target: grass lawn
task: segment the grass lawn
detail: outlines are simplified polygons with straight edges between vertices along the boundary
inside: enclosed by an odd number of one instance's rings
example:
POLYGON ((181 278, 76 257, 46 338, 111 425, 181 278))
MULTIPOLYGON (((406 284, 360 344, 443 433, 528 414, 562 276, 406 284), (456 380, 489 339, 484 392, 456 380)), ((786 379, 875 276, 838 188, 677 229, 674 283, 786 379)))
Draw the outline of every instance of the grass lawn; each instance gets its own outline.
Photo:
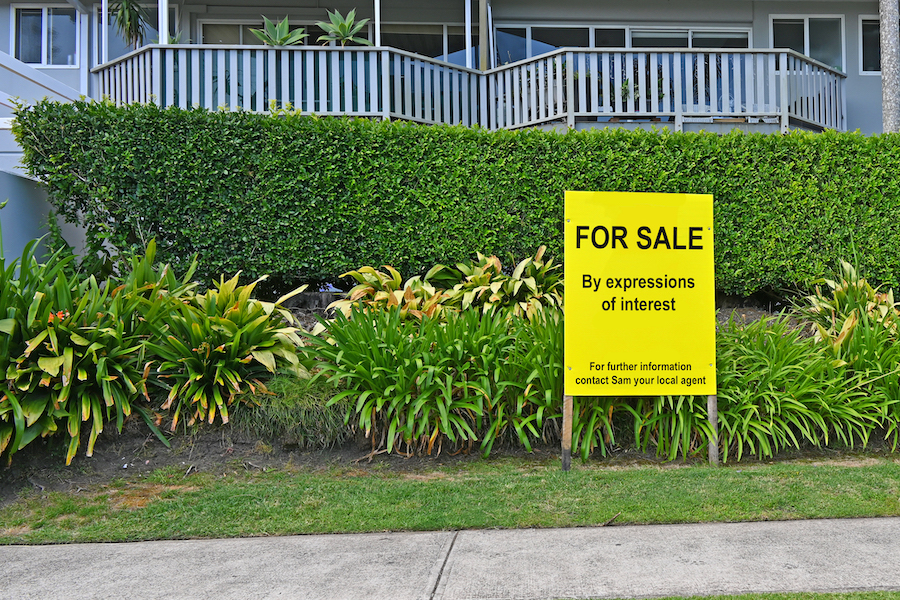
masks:
MULTIPOLYGON (((880 591, 874 592, 828 593, 782 593, 748 594, 720 596, 714 597, 720 600, 896 600, 900 599, 900 592, 892 592, 880 591)), ((660 598, 657 600, 709 600, 708 597, 692 596, 694 597, 676 597, 660 598)))
POLYGON ((490 528, 597 526, 614 520, 616 524, 668 523, 888 516, 900 516, 900 458, 879 456, 849 461, 735 464, 719 468, 674 465, 617 467, 576 461, 568 474, 561 471, 557 460, 506 458, 481 459, 404 471, 370 465, 366 467, 282 468, 265 471, 247 471, 240 463, 218 471, 185 474, 184 469, 168 467, 139 478, 115 480, 107 484, 65 493, 29 491, 0 509, 0 543, 42 543, 197 538, 315 533, 490 528))

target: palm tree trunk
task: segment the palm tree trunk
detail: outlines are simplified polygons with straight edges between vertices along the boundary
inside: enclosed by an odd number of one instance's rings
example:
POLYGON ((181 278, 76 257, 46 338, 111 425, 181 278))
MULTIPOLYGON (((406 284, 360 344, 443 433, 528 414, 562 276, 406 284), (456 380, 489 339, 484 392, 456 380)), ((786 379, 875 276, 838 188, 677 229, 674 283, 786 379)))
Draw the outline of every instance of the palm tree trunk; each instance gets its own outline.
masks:
POLYGON ((884 133, 895 133, 900 131, 900 10, 898 10, 898 0, 879 0, 880 24, 881 71, 882 81, 883 127, 884 133))

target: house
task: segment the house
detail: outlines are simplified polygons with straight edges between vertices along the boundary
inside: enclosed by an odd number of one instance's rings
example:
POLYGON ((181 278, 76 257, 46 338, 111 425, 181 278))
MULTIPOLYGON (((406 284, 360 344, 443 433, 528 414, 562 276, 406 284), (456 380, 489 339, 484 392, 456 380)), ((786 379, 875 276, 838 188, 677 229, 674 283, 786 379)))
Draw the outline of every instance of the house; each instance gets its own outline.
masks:
POLYGON ((603 0, 563 0, 553 3, 530 0, 455 0, 427 3, 399 0, 334 1, 274 0, 252 6, 231 0, 196 5, 188 0, 163 0, 146 6, 147 32, 136 50, 123 39, 108 11, 112 0, 22 1, 0 0, 0 141, 0 171, 16 173, 16 155, 9 136, 10 98, 105 96, 117 102, 154 102, 176 106, 260 110, 286 105, 315 114, 347 114, 430 123, 457 123, 495 128, 667 127, 678 130, 746 130, 776 132, 797 128, 851 130, 873 133, 881 131, 881 92, 878 2, 847 0, 636 0, 626 3, 603 0), (314 46, 321 32, 314 23, 327 20, 326 7, 370 19, 362 33, 374 46, 314 46), (249 30, 261 27, 263 15, 275 21, 287 16, 293 26, 307 29, 309 46, 265 47, 249 30))

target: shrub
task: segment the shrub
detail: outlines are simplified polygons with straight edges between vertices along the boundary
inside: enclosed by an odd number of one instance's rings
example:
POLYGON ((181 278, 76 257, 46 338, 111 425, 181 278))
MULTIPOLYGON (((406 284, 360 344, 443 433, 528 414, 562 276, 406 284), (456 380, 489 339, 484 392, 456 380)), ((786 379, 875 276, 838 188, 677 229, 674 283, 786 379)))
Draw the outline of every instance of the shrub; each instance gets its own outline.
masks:
POLYGON ((259 378, 267 373, 274 374, 279 367, 291 369, 299 377, 301 370, 296 350, 300 342, 296 328, 284 324, 292 320, 290 313, 277 307, 286 297, 273 304, 250 298, 256 283, 240 286, 237 274, 226 282, 223 277, 214 288, 175 305, 178 309, 163 317, 155 328, 153 342, 146 345, 161 361, 157 369, 158 377, 164 381, 174 381, 162 409, 172 409, 171 430, 175 430, 183 412, 187 414, 189 426, 198 420, 212 423, 218 413, 223 423, 228 423, 228 407, 236 398, 249 399, 247 394, 266 389, 259 378))
POLYGON ((462 263, 475 254, 523 256, 545 243, 548 256, 563 260, 562 219, 564 190, 648 191, 713 194, 716 229, 716 288, 724 293, 746 295, 757 291, 805 288, 855 245, 861 267, 875 284, 899 284, 900 246, 883 243, 900 235, 897 213, 900 136, 864 136, 852 133, 765 135, 733 133, 727 135, 611 130, 558 133, 535 131, 510 132, 360 120, 160 108, 152 104, 121 107, 96 102, 42 103, 18 109, 14 128, 30 172, 48 184, 49 198, 61 215, 86 223, 91 250, 141 248, 154 236, 160 245, 160 257, 182 271, 195 253, 200 256, 200 281, 243 270, 246 282, 270 272, 272 287, 283 291, 301 284, 341 283, 337 276, 361 265, 391 265, 406 276, 424 275, 423 265, 462 263))
POLYGON ((27 246, 21 260, 2 270, 0 308, 7 316, 0 324, 0 364, 7 384, 0 402, 0 451, 8 448, 8 458, 35 439, 56 433, 62 422, 70 439, 66 459, 69 464, 80 446, 82 422, 91 422, 86 455, 91 456, 96 439, 107 422, 114 421, 118 430, 135 408, 155 430, 148 411, 133 404, 142 394, 147 398, 144 342, 149 338, 149 322, 168 312, 169 298, 160 288, 161 283, 174 283, 164 267, 159 274, 152 270, 154 249, 151 243, 144 257, 133 259, 131 273, 120 286, 100 285, 94 277, 83 279, 64 273, 72 257, 62 258, 59 251, 42 264, 34 260, 32 243, 27 246))
POLYGON ((882 423, 887 398, 870 394, 866 387, 871 377, 870 373, 851 370, 834 362, 814 340, 801 337, 799 330, 791 326, 787 317, 783 316, 774 320, 766 319, 744 326, 731 323, 720 330, 718 340, 718 391, 720 431, 719 436, 725 459, 733 452, 739 461, 745 451, 764 457, 770 457, 780 450, 808 443, 815 446, 826 445, 834 438, 851 447, 857 440, 866 443, 872 431, 882 423))

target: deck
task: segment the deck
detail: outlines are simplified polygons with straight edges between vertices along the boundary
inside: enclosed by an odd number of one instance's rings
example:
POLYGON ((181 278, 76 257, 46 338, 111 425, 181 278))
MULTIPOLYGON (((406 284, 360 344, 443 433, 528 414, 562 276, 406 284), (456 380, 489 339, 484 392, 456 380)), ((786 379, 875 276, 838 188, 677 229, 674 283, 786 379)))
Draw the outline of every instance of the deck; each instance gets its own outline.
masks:
POLYGON ((263 112, 286 106, 304 113, 397 119, 429 124, 458 124, 496 129, 557 126, 572 127, 616 125, 622 123, 656 123, 681 131, 687 123, 768 123, 783 131, 793 128, 846 130, 845 74, 790 50, 582 49, 564 48, 542 56, 479 72, 388 47, 277 47, 209 45, 149 45, 92 70, 102 95, 117 103, 156 102, 163 106, 196 107, 263 112))

